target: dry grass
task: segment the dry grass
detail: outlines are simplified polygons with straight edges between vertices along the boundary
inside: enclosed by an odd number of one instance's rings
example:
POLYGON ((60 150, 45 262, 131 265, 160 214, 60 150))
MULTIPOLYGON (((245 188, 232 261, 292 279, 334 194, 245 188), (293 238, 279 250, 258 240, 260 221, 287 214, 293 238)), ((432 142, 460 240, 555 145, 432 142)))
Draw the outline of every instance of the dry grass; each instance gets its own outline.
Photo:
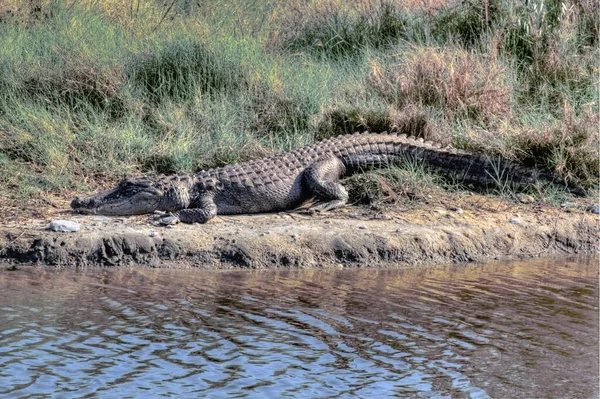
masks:
POLYGON ((472 150, 490 154, 500 155, 505 158, 525 165, 550 171, 570 182, 583 187, 595 187, 598 183, 600 164, 599 116, 591 106, 587 106, 581 115, 575 114, 571 105, 565 101, 562 108, 560 118, 547 120, 524 120, 520 122, 507 123, 494 130, 478 129, 468 129, 464 138, 465 142, 464 146, 472 150))
POLYGON ((504 68, 497 58, 479 54, 474 55, 462 50, 426 48, 414 48, 399 62, 383 68, 378 62, 373 60, 369 77, 370 85, 387 101, 395 104, 400 108, 410 105, 417 105, 442 109, 451 120, 456 114, 483 121, 490 124, 510 116, 514 94, 504 68))
POLYGON ((307 53, 334 60, 359 56, 367 47, 381 48, 399 40, 404 36, 406 29, 406 10, 391 0, 353 0, 349 1, 331 0, 303 1, 296 0, 284 4, 283 8, 276 10, 272 27, 269 31, 268 46, 275 50, 282 50, 295 54, 307 53))
MULTIPOLYGON (((409 0, 405 2, 386 0, 205 0, 198 2, 164 0, 6 0, 0 3, 0 140, 0 191, 32 197, 89 190, 124 173, 188 172, 294 148, 321 138, 362 130, 392 130, 467 149, 505 155, 512 160, 551 171, 590 188, 598 187, 598 3, 591 0, 541 2, 409 0), (489 18, 482 24, 482 15, 489 11, 489 18)), ((391 186, 379 177, 376 190, 385 194, 391 186)), ((399 184, 391 191, 403 193, 399 184)))

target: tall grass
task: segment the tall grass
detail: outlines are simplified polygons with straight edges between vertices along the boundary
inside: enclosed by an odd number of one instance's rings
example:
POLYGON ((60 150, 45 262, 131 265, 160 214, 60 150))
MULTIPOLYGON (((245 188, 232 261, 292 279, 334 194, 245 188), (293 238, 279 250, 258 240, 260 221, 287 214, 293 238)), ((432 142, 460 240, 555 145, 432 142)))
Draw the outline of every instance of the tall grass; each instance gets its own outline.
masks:
POLYGON ((464 148, 502 155, 518 162, 548 170, 590 188, 598 186, 598 4, 591 0, 510 2, 499 0, 442 2, 436 1, 393 2, 385 0, 228 1, 86 0, 67 2, 48 0, 25 2, 7 0, 0 5, 0 158, 0 189, 10 195, 33 196, 45 191, 61 194, 89 190, 127 174, 189 172, 285 150, 322 138, 362 130, 397 130, 464 148))

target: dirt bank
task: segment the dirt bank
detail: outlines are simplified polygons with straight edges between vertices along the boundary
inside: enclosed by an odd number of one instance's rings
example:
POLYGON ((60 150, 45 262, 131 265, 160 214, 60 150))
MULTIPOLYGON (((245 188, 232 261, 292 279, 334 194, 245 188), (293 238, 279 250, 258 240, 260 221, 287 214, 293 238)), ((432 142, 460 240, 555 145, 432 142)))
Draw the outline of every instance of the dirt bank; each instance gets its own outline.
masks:
POLYGON ((28 263, 73 267, 102 266, 196 267, 212 269, 244 268, 379 267, 400 266, 439 263, 457 263, 504 258, 540 257, 563 253, 597 252, 599 239, 598 216, 585 211, 587 203, 572 204, 566 208, 504 202, 491 197, 466 194, 450 196, 407 208, 392 206, 379 213, 358 207, 350 207, 334 212, 313 216, 289 213, 218 217, 206 225, 177 225, 170 228, 152 226, 148 217, 114 218, 72 215, 65 201, 30 210, 7 209, 4 224, 0 229, 0 260, 9 265, 28 263), (52 219, 68 219, 81 223, 81 230, 73 233, 50 232, 46 228, 52 219))

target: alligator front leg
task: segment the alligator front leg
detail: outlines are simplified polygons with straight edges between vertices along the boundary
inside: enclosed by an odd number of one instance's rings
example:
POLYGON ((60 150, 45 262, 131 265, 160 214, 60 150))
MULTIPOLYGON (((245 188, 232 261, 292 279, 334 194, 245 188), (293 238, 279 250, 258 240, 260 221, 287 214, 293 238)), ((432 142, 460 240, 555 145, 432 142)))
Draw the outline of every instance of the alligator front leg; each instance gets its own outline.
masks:
POLYGON ((339 179, 345 172, 345 167, 339 158, 332 156, 332 157, 317 161, 311 165, 302 173, 306 184, 317 200, 309 209, 309 211, 327 211, 342 207, 347 204, 348 194, 345 188, 339 183, 339 179))
POLYGON ((179 222, 186 223, 205 223, 217 215, 217 208, 212 198, 210 197, 204 197, 195 204, 193 208, 188 208, 180 210, 170 215, 165 216, 159 219, 159 224, 175 224, 179 222))

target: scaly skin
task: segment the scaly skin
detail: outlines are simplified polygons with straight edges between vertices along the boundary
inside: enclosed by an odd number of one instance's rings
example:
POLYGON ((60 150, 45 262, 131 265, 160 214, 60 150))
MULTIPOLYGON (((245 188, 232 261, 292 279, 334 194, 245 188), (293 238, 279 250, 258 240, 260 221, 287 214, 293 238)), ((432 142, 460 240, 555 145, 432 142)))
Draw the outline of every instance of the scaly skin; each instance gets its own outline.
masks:
POLYGON ((478 186, 494 186, 505 184, 518 188, 529 186, 540 179, 553 180, 536 170, 525 168, 501 159, 493 159, 486 155, 476 154, 438 145, 403 135, 365 133, 339 136, 277 156, 202 171, 194 175, 182 175, 162 176, 155 179, 147 177, 123 180, 115 189, 97 194, 85 199, 74 198, 71 205, 74 210, 83 213, 93 213, 109 215, 131 215, 163 211, 173 213, 172 222, 204 223, 219 214, 259 213, 294 209, 310 198, 317 198, 309 210, 326 211, 344 206, 348 198, 347 190, 338 182, 340 178, 361 170, 380 167, 412 159, 430 166, 457 181, 478 186))

